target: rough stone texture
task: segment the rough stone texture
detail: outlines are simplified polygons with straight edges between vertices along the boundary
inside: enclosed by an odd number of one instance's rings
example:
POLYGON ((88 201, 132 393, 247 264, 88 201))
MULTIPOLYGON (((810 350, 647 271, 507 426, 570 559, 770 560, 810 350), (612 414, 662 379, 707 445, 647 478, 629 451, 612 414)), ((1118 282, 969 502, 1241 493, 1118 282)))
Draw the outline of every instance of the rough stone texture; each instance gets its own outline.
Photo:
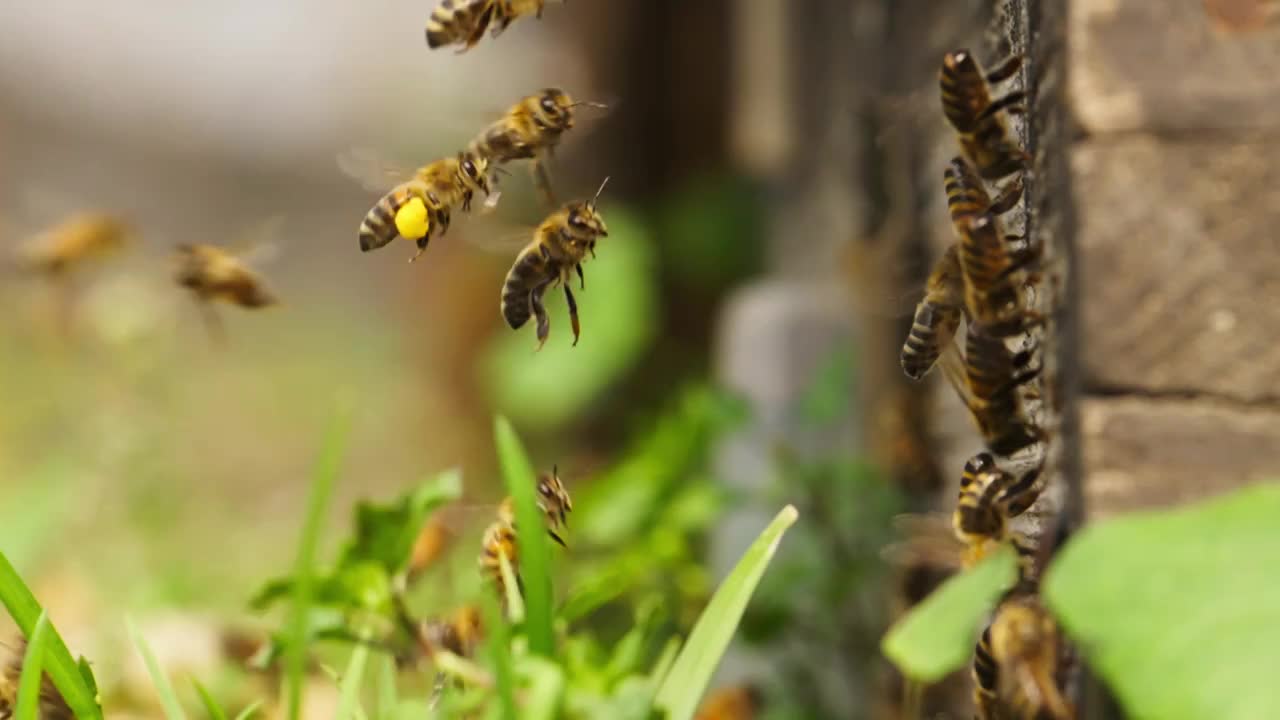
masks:
POLYGON ((1250 33, 1224 33, 1209 19, 1200 0, 1076 0, 1069 3, 1072 76, 1069 89, 1079 122, 1090 132, 1212 130, 1280 127, 1280 25, 1250 33))
POLYGON ((1261 481, 1277 481, 1280 475, 1280 408, 1246 408, 1204 399, 1157 399, 1128 397, 1124 398, 1090 398, 1082 401, 1082 421, 1086 477, 1086 500, 1092 520, 1145 508, 1163 507, 1201 500, 1207 497, 1261 481))
POLYGON ((1274 231, 1280 224, 1280 146, 1242 142, 1166 142, 1144 136, 1082 143, 1072 158, 1083 208, 1081 236, 1086 385, 1151 393, 1208 394, 1247 401, 1274 400, 1280 392, 1280 309, 1270 300, 1280 295, 1280 241, 1274 231))

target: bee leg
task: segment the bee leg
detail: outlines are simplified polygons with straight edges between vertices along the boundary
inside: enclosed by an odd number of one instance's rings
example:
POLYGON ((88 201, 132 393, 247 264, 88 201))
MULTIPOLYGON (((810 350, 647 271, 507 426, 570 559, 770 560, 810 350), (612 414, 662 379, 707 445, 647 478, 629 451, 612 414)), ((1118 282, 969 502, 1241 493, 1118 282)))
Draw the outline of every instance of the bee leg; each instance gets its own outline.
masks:
POLYGON ((435 221, 432 226, 428 230, 428 236, 438 222, 439 231, 438 235, 443 236, 447 231, 451 222, 451 214, 449 208, 445 206, 435 214, 435 221))
POLYGON ((1005 81, 1012 77, 1020 70, 1023 60, 1022 56, 1016 54, 1007 58, 999 65, 988 72, 985 78, 988 83, 995 84, 1005 81))
POLYGON ((430 238, 430 230, 427 234, 417 240, 416 243, 418 249, 416 253, 409 259, 408 263, 413 263, 424 253, 428 246, 430 238))
POLYGON ((1008 517, 1012 518, 1020 515, 1033 505, 1041 493, 1041 488, 1036 484, 1043 470, 1043 462, 1029 470, 1003 492, 1000 499, 1001 504, 1005 504, 1008 517))
POLYGON ((470 212, 471 208, 471 204, 473 197, 473 191, 467 190, 463 193, 462 210, 465 212, 470 212))
POLYGON ((989 212, 994 215, 1002 215, 1013 209, 1022 199, 1024 191, 1024 187, 1020 177, 1007 185, 993 201, 989 207, 989 212))
POLYGON ((583 271, 580 263, 575 265, 576 272, 580 280, 580 290, 585 290, 585 279, 583 271))
POLYGON ((532 162, 531 170, 534 176, 534 182, 544 200, 550 206, 555 208, 558 204, 551 186, 550 178, 544 161, 535 158, 532 162))
POLYGON ((477 19, 476 24, 471 33, 467 36, 464 46, 456 52, 462 54, 476 45, 482 38, 492 19, 495 7, 494 3, 489 3, 483 12, 477 19))
POLYGON ((569 310, 571 324, 574 336, 573 346, 577 345, 580 333, 580 325, 577 306, 574 296, 568 283, 565 283, 564 289, 569 310))
POLYGON ((543 294, 547 285, 545 283, 536 288, 531 294, 530 299, 531 304, 536 320, 536 334, 538 341, 537 351, 541 349, 545 343, 549 334, 549 316, 543 303, 543 294))
POLYGON ((1010 93, 990 103, 976 118, 977 123, 1003 111, 1007 111, 1012 114, 1020 114, 1024 112, 1026 95, 1024 91, 1019 90, 1010 93))

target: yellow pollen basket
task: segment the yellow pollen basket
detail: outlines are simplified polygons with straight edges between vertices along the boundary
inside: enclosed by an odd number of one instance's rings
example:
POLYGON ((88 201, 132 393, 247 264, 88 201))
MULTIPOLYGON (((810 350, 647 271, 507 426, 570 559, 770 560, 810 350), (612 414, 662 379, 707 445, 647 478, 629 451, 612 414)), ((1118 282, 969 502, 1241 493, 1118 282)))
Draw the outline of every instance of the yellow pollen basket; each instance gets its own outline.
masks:
POLYGON ((429 221, 424 201, 418 197, 413 197, 398 210, 395 217, 395 223, 400 236, 410 240, 417 240, 427 235, 429 228, 429 221))

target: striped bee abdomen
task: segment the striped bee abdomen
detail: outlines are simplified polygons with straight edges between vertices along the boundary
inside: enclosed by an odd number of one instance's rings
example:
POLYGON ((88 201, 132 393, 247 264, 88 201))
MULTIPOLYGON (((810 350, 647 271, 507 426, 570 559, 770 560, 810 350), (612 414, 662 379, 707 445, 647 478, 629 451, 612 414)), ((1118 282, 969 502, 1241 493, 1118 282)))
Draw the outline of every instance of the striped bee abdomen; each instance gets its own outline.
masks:
POLYGON ((913 380, 920 380, 930 371, 937 361, 943 346, 950 341, 958 328, 961 312, 958 307, 943 307, 925 299, 917 306, 911 329, 901 351, 900 362, 905 374, 913 380))
POLYGON ((532 313, 532 291, 546 280, 547 265, 540 246, 534 245, 521 252, 507 275, 502 289, 500 309, 503 317, 512 329, 518 329, 528 321, 532 313))
POLYGON ((399 234, 395 221, 397 212, 412 198, 420 195, 420 190, 412 183, 404 183, 394 188, 386 194, 371 208, 362 221, 358 233, 359 245, 362 252, 366 252, 383 247, 393 241, 399 234))
POLYGON ((430 15, 425 28, 425 37, 429 48, 433 49, 457 43, 465 43, 468 48, 482 36, 492 17, 494 9, 494 0, 443 0, 430 15))

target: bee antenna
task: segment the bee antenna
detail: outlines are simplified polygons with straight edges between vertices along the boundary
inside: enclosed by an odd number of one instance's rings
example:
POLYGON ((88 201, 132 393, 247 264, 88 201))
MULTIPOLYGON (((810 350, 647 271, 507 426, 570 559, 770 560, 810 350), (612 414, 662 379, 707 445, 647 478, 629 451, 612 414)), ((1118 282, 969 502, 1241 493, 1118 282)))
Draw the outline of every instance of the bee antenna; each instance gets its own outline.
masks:
POLYGON ((553 464, 553 476, 557 477, 558 479, 558 464, 553 464))
POLYGON ((607 176, 602 182, 590 203, 590 207, 594 208, 598 199, 609 180, 611 176, 607 176))
POLYGON ((608 109, 609 107, 607 104, 595 101, 579 101, 572 103, 571 107, 584 106, 599 109, 608 109))

